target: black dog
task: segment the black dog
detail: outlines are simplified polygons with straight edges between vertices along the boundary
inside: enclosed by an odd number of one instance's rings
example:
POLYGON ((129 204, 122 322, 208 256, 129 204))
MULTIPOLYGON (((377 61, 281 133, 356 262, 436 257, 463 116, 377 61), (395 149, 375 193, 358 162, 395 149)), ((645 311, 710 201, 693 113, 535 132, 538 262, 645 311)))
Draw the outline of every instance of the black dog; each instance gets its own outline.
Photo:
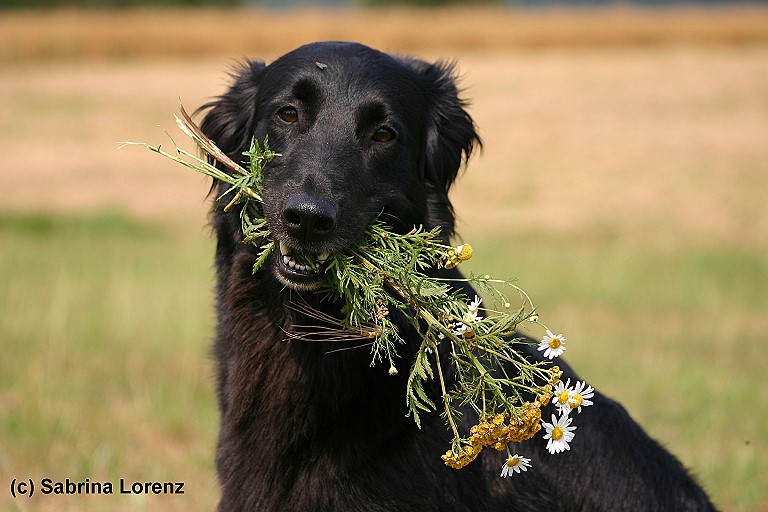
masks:
MULTIPOLYGON (((396 230, 406 231, 416 225, 440 226, 446 238, 453 233, 453 214, 447 193, 462 163, 480 142, 458 93, 451 65, 391 56, 350 42, 305 45, 266 66, 263 62, 246 62, 236 73, 230 90, 207 107, 202 129, 234 160, 240 161, 254 135, 261 141, 267 133, 272 148, 283 155, 266 169, 263 211, 284 255, 277 254, 255 275, 251 275, 257 249, 243 243, 237 208, 225 214, 218 204, 212 216, 217 242, 218 333, 215 344, 221 424, 216 461, 223 493, 219 511, 473 511, 713 511, 710 501, 676 459, 647 436, 619 405, 597 392, 588 413, 579 415, 577 436, 568 452, 551 456, 539 436, 519 446, 519 451, 532 459, 532 469, 511 478, 498 478, 505 456, 489 449, 467 467, 458 471, 444 466, 439 456, 448 448, 450 436, 438 414, 423 416, 421 431, 405 413, 405 370, 393 378, 384 364, 370 367, 370 354, 365 348, 328 354, 335 344, 286 341, 285 329, 311 322, 290 307, 290 302, 304 302, 339 317, 339 304, 321 303, 311 291, 323 276, 292 264, 292 250, 303 249, 323 258, 352 244, 381 212, 396 230)), ((417 342, 401 349, 402 361, 411 361, 417 342)), ((402 323, 405 338, 416 336, 402 323)), ((566 366, 564 378, 578 379, 566 366)), ((528 357, 541 357, 534 347, 528 357)), ((457 271, 434 271, 457 276, 457 271)))

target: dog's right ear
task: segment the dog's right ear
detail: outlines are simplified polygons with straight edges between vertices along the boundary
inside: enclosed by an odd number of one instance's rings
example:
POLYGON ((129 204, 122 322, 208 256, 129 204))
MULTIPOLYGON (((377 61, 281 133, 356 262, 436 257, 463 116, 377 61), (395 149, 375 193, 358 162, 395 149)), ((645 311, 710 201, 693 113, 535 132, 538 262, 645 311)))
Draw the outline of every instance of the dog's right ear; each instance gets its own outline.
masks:
POLYGON ((264 61, 257 61, 247 60, 238 66, 231 74, 233 81, 228 91, 214 100, 203 105, 197 112, 207 111, 200 126, 205 135, 214 141, 217 146, 235 161, 241 160, 241 153, 249 148, 251 138, 255 128, 254 124, 256 119, 256 103, 259 77, 265 66, 264 61))

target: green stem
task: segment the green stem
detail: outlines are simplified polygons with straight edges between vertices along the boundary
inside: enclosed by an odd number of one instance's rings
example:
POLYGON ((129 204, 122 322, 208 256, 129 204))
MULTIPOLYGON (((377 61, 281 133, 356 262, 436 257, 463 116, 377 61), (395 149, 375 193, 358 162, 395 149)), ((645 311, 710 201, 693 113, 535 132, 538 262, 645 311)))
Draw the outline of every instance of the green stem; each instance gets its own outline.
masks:
POLYGON ((459 439, 460 437, 457 428, 450 410, 450 398, 447 392, 443 375, 441 361, 440 363, 439 352, 435 344, 433 346, 433 351, 434 351, 437 369, 442 392, 443 401, 447 419, 454 435, 454 439, 459 439))

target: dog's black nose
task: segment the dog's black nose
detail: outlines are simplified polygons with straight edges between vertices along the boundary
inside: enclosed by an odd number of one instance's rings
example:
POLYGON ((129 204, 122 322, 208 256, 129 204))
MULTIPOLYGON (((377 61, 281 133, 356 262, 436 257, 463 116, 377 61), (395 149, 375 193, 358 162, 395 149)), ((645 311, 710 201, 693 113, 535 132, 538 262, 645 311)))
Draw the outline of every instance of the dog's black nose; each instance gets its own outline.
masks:
POLYGON ((335 230, 337 219, 337 209, 329 200, 304 194, 297 194, 290 197, 285 203, 282 214, 283 223, 288 232, 300 242, 317 242, 328 238, 335 230))

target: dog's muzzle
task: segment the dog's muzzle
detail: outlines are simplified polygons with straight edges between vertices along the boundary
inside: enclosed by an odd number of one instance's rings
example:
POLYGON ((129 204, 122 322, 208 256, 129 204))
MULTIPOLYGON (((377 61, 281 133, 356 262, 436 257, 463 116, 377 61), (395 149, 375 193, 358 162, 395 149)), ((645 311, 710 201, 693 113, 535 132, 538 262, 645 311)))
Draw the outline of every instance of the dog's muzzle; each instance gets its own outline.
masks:
POLYGON ((323 281, 323 275, 329 255, 327 251, 315 252, 304 249, 302 247, 317 247, 330 240, 336 230, 338 217, 336 207, 329 200, 304 193, 300 193, 287 198, 281 214, 281 222, 292 243, 284 241, 279 242, 280 253, 276 262, 277 278, 291 288, 309 290, 317 288, 323 281))

